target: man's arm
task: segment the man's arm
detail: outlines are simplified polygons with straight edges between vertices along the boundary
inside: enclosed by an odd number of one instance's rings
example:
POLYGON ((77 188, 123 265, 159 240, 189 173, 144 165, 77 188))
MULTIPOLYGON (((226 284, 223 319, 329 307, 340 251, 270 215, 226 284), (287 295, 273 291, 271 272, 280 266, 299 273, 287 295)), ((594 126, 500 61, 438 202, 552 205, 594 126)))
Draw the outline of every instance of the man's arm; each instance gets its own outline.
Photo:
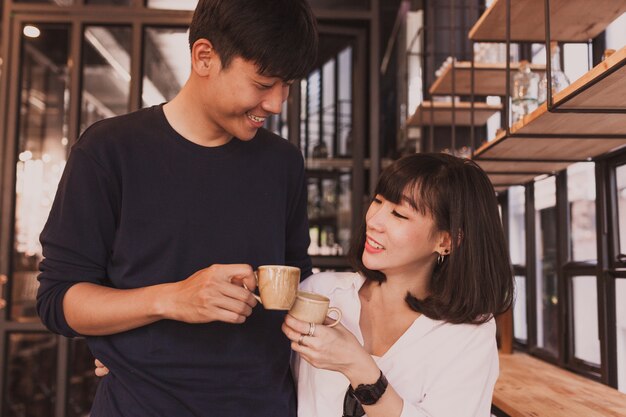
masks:
POLYGON ((164 319, 176 320, 191 323, 205 323, 213 321, 220 321, 230 323, 243 323, 250 314, 257 302, 248 290, 243 288, 244 282, 252 291, 255 287, 255 279, 250 265, 215 265, 197 272, 185 280, 180 282, 163 284, 134 289, 117 289, 86 282, 76 283, 68 289, 63 299, 63 312, 68 325, 76 332, 83 335, 96 336, 113 334, 133 329, 164 319))

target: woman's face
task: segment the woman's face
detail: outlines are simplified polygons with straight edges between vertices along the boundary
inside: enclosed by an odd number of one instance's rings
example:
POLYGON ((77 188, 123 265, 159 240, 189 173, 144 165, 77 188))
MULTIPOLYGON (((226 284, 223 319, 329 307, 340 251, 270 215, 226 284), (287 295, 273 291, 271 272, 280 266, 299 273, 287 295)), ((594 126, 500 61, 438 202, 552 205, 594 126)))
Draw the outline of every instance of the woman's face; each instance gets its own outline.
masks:
POLYGON ((366 214, 366 240, 362 259, 363 263, 368 269, 381 271, 387 276, 401 274, 414 274, 425 268, 432 268, 437 258, 437 252, 444 250, 440 243, 442 239, 442 233, 435 230, 434 221, 430 215, 424 215, 412 208, 406 200, 397 204, 387 200, 380 195, 376 195, 366 214))

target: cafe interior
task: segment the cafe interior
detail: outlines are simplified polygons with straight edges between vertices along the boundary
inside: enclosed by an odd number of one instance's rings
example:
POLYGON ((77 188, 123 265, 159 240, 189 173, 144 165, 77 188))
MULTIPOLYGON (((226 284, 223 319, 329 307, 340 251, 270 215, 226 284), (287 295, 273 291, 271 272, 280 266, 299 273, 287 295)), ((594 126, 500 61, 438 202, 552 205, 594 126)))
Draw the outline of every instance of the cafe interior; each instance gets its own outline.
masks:
MULTIPOLYGON (((351 270, 346 253, 381 171, 396 159, 415 152, 444 152, 473 160, 488 174, 497 197, 515 279, 514 307, 497 318, 500 373, 492 400, 492 416, 626 417, 626 51, 626 0, 309 0, 318 20, 320 40, 317 63, 306 79, 295 81, 281 113, 266 121, 266 127, 300 148, 307 170, 310 253, 316 271, 351 270)), ((83 131, 96 121, 168 101, 177 94, 190 73, 187 27, 197 0, 1 0, 0 15, 0 415, 7 417, 87 417, 99 380, 94 374, 93 358, 83 338, 68 339, 47 331, 34 308, 42 250, 39 240, 70 150, 83 131)))

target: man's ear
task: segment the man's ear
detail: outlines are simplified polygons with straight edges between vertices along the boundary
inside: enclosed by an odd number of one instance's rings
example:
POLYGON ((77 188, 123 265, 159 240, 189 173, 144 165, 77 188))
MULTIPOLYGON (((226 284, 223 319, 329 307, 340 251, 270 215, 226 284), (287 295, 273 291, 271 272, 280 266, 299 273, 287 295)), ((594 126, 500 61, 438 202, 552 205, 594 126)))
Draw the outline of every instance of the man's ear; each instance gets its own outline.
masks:
POLYGON ((211 68, 215 65, 219 58, 210 41, 206 39, 202 38, 193 43, 191 54, 192 70, 200 76, 207 76, 211 73, 211 68))

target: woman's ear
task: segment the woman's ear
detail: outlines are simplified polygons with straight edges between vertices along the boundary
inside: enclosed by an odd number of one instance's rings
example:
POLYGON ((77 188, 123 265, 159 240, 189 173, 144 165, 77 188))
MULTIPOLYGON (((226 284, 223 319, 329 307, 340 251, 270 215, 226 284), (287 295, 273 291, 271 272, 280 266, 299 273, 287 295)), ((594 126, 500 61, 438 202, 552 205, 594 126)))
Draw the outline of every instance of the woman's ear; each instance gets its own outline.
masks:
POLYGON ((450 255, 451 245, 452 239, 450 233, 446 231, 441 231, 443 232, 439 232, 439 236, 437 246, 435 251, 442 255, 450 255))
POLYGON ((192 70, 200 76, 204 77, 210 75, 211 69, 219 59, 210 41, 202 38, 193 43, 191 54, 192 66, 192 70))

